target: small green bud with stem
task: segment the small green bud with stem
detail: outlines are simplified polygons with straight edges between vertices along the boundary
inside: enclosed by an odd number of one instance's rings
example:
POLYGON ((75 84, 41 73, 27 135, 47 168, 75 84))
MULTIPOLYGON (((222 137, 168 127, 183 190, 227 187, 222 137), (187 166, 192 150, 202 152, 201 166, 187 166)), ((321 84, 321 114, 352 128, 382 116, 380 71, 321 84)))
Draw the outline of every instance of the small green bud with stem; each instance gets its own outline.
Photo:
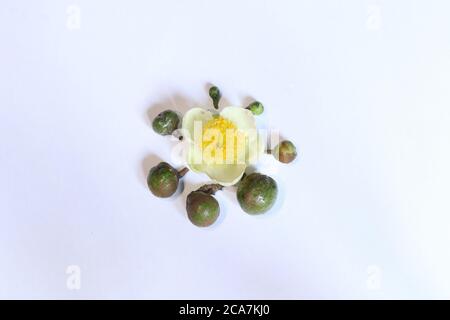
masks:
POLYGON ((295 145, 290 141, 288 140, 283 140, 270 152, 277 160, 283 163, 289 163, 293 161, 294 161, 297 156, 297 153, 295 145))
POLYGON ((215 109, 218 109, 219 107, 219 102, 221 98, 221 93, 217 86, 212 86, 209 90, 209 95, 213 101, 213 105, 215 109))
POLYGON ((263 113, 264 109, 264 107, 262 103, 258 101, 256 101, 249 104, 246 109, 250 110, 254 115, 261 115, 263 113))
POLYGON ((166 162, 161 162, 156 166, 150 169, 147 179, 147 183, 150 190, 154 195, 158 197, 165 198, 172 196, 176 191, 178 189, 179 181, 189 170, 188 168, 184 168, 178 171, 166 162))

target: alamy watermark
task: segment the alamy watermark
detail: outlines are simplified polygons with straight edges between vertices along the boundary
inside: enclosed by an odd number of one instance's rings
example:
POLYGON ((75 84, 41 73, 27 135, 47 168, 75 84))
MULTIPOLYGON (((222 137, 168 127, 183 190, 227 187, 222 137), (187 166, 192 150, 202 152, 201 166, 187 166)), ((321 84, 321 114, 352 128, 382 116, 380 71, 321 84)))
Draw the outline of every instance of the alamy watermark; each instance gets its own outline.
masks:
POLYGON ((366 26, 368 30, 375 31, 380 30, 382 27, 382 13, 381 6, 377 4, 370 4, 367 9, 367 13, 366 26))
POLYGON ((371 265, 366 268, 367 275, 366 282, 366 286, 368 290, 375 291, 380 290, 382 285, 382 268, 376 265, 371 265))
POLYGON ((66 285, 67 289, 72 290, 80 290, 81 288, 81 270, 80 266, 76 265, 69 265, 66 269, 66 276, 67 274, 66 285))
POLYGON ((66 28, 71 31, 78 30, 81 28, 81 8, 77 5, 69 5, 66 9, 66 16, 67 14, 66 21, 66 28))
POLYGON ((250 129, 230 128, 226 128, 218 126, 214 127, 206 127, 202 121, 193 121, 193 131, 183 130, 176 133, 176 136, 181 136, 184 138, 172 148, 172 160, 178 163, 177 159, 185 159, 189 158, 191 164, 200 164, 204 163, 217 165, 238 164, 254 164, 261 160, 261 156, 264 152, 269 153, 280 141, 280 135, 278 130, 250 129))

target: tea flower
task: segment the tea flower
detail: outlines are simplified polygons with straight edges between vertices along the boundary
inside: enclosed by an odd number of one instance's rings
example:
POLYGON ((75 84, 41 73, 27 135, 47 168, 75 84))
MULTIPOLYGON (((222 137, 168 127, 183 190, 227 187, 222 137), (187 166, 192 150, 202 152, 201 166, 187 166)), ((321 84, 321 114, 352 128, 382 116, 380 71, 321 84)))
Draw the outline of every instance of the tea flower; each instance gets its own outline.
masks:
POLYGON ((259 138, 256 128, 256 123, 255 118, 250 110, 244 108, 231 106, 225 108, 219 113, 214 110, 210 111, 202 108, 194 108, 189 110, 184 116, 182 122, 182 132, 187 141, 186 161, 190 170, 199 173, 204 173, 215 182, 225 186, 229 186, 238 182, 241 178, 247 166, 255 162, 264 150, 264 140, 259 138))
MULTIPOLYGON (((179 113, 169 109, 158 114, 152 121, 152 126, 155 132, 165 136, 170 135, 184 141, 180 146, 185 158, 186 166, 178 170, 165 162, 161 162, 150 169, 147 178, 147 183, 150 190, 157 197, 166 198, 172 196, 178 190, 180 179, 189 171, 206 174, 213 181, 189 193, 186 198, 186 208, 187 216, 194 225, 200 227, 209 227, 217 221, 220 214, 220 204, 214 196, 216 192, 227 186, 237 185, 236 195, 237 201, 243 211, 249 214, 262 214, 271 209, 276 201, 278 193, 278 186, 274 179, 262 173, 254 172, 244 176, 247 166, 256 163, 265 149, 267 140, 267 133, 257 132, 255 116, 261 115, 264 111, 264 105, 258 101, 254 101, 244 108, 229 106, 218 112, 221 93, 218 87, 212 85, 209 89, 209 95, 212 100, 214 109, 192 108, 181 118, 179 113)), ((267 149, 266 153, 271 154, 279 161, 283 163, 291 163, 297 158, 297 150, 294 144, 287 139, 278 143, 275 148, 267 149)))

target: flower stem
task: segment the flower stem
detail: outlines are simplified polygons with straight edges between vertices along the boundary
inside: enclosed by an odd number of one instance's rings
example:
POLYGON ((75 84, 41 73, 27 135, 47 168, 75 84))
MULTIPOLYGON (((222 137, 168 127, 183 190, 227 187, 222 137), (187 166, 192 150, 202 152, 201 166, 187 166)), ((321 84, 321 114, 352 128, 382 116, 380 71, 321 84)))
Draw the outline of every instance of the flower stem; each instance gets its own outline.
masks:
POLYGON ((178 172, 178 177, 181 178, 190 170, 186 167, 185 167, 178 172))
POLYGON ((223 189, 225 187, 219 184, 206 184, 199 188, 197 191, 200 191, 208 194, 213 195, 218 191, 223 189))
POLYGON ((183 135, 182 135, 180 130, 174 130, 172 134, 172 136, 176 138, 181 141, 183 140, 183 135))

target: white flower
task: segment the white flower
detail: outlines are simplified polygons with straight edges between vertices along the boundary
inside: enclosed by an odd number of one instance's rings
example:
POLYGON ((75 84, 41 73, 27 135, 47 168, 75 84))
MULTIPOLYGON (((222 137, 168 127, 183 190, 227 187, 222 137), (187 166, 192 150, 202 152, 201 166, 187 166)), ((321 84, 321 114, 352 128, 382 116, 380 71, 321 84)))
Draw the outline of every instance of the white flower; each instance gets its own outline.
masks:
POLYGON ((251 111, 240 107, 226 107, 220 113, 199 108, 190 109, 183 117, 182 126, 183 135, 186 139, 188 143, 188 148, 186 156, 187 165, 191 171, 205 173, 214 181, 225 186, 233 185, 239 181, 248 165, 255 162, 259 157, 265 146, 263 140, 259 136, 257 132, 255 119, 251 111))

